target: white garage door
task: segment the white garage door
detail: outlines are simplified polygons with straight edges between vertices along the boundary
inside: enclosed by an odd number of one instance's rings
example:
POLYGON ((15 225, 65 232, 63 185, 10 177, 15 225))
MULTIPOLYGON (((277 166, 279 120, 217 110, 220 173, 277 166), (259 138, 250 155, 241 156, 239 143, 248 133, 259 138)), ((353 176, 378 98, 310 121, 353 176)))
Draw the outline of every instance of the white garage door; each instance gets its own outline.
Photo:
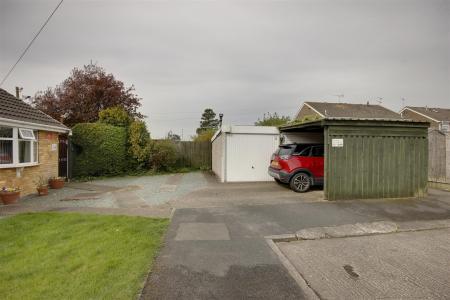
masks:
POLYGON ((278 135, 258 134, 227 134, 227 154, 226 181, 230 182, 243 181, 270 181, 274 180, 267 174, 267 169, 270 163, 271 156, 277 148, 279 144, 279 139, 278 135))

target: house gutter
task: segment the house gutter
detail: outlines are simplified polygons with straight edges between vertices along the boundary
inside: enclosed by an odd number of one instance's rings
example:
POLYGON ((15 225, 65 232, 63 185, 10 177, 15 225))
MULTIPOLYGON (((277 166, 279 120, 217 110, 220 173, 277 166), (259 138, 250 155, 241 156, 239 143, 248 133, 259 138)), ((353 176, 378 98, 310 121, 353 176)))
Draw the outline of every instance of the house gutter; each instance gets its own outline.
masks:
POLYGON ((12 126, 16 127, 25 126, 31 129, 48 131, 62 133, 66 133, 70 135, 72 134, 72 133, 71 129, 56 126, 40 124, 29 122, 10 119, 0 117, 0 124, 8 126, 12 126))

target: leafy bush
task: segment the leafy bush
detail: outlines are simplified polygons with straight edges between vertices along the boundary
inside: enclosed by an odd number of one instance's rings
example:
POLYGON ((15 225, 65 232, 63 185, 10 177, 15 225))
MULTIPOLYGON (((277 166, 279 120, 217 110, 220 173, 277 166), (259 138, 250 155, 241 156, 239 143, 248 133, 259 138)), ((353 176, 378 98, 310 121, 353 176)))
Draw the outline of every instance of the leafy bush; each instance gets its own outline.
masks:
POLYGON ((177 154, 175 146, 173 142, 169 140, 162 140, 158 141, 151 142, 150 157, 150 167, 156 171, 168 171, 172 170, 176 163, 177 159, 177 154))
POLYGON ((150 135, 146 127, 145 122, 140 120, 136 120, 131 123, 128 128, 128 151, 131 156, 137 163, 137 169, 140 169, 144 167, 149 164, 150 148, 150 135))
POLYGON ((121 107, 116 107, 118 106, 114 107, 113 107, 102 110, 99 113, 99 122, 115 126, 128 126, 133 120, 129 115, 127 111, 126 111, 121 107))
POLYGON ((256 126, 280 126, 288 123, 291 121, 289 116, 278 115, 276 112, 272 114, 269 111, 268 113, 264 115, 262 120, 260 119, 256 122, 255 123, 256 126))
POLYGON ((197 135, 193 137, 193 140, 197 142, 210 141, 211 141, 211 139, 214 135, 217 130, 215 129, 206 129, 197 135))
POLYGON ((114 126, 102 123, 81 123, 74 126, 72 130, 73 134, 72 141, 75 147, 75 152, 73 173, 75 177, 86 176, 113 175, 123 173, 127 165, 127 137, 126 128, 114 126))

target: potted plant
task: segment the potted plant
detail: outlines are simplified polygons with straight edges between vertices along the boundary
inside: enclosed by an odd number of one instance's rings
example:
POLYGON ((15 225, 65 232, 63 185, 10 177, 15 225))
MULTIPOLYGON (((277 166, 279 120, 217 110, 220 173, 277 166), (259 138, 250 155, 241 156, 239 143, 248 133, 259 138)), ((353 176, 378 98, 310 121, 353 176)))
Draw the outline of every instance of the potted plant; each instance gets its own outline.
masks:
POLYGON ((48 194, 48 182, 43 176, 39 176, 37 181, 35 181, 37 191, 39 196, 49 195, 48 194))
POLYGON ((65 179, 65 177, 51 177, 48 182, 49 182, 50 187, 53 189, 59 189, 64 187, 65 179))
POLYGON ((6 205, 16 203, 20 197, 20 189, 15 187, 3 187, 0 191, 0 197, 4 205, 5 204, 6 205))

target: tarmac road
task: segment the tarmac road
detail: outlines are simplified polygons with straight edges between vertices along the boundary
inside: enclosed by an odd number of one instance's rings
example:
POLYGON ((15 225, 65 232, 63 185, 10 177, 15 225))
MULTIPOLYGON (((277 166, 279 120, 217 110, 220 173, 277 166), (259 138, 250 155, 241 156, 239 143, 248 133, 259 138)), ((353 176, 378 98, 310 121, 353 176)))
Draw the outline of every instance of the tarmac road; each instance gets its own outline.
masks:
MULTIPOLYGON (((321 226, 329 226, 386 220, 393 221, 450 219, 450 193, 431 190, 429 197, 421 200, 414 199, 328 202, 321 201, 317 202, 302 201, 301 195, 293 194, 299 201, 287 203, 285 199, 278 200, 274 194, 271 204, 261 204, 255 200, 252 205, 232 205, 232 203, 242 203, 239 199, 239 193, 231 193, 226 196, 221 193, 214 199, 214 207, 208 207, 205 198, 212 197, 214 191, 206 189, 203 199, 197 190, 196 196, 191 198, 187 194, 188 205, 194 205, 197 198, 206 208, 178 208, 175 212, 165 240, 165 244, 148 279, 140 299, 303 299, 305 294, 280 261, 278 257, 265 240, 265 236, 294 233, 300 229, 321 226)), ((245 195, 253 194, 252 199, 258 199, 258 189, 247 190, 245 195)), ((358 252, 357 246, 351 251, 358 252)), ((246 189, 252 189, 250 184, 246 189)))

